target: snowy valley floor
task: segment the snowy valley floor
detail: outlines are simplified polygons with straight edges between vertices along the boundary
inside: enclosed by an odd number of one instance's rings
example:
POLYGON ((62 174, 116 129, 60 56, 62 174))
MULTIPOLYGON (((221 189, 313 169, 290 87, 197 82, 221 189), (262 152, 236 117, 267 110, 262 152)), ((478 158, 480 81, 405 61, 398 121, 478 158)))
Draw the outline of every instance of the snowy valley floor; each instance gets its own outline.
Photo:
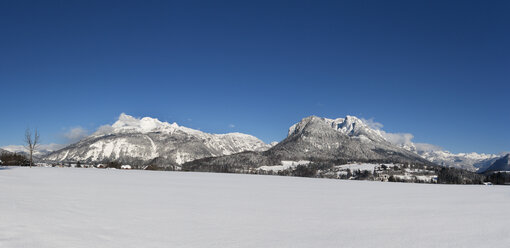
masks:
POLYGON ((258 247, 507 247, 510 242, 510 187, 499 186, 406 184, 252 175, 138 171, 60 168, 0 168, 0 248, 33 247, 68 247, 258 247))

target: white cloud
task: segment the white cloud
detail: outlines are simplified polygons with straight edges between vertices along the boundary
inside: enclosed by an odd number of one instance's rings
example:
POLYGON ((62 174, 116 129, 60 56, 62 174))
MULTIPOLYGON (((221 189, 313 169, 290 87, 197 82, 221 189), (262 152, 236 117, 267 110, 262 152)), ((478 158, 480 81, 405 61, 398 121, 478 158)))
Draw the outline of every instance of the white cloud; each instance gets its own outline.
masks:
POLYGON ((81 127, 74 127, 76 128, 72 128, 63 134, 63 136, 66 140, 67 143, 74 143, 82 139, 87 136, 88 136, 89 132, 85 129, 81 127))
POLYGON ((40 151, 44 151, 42 150, 49 151, 55 151, 60 149, 66 146, 67 145, 51 143, 49 144, 41 144, 38 149, 40 151))
POLYGON ((435 151, 439 151, 443 150, 443 148, 439 146, 431 144, 423 143, 414 143, 415 147, 416 147, 417 151, 430 152, 435 151))
POLYGON ((388 141, 393 144, 400 145, 410 145, 412 144, 412 140, 415 136, 409 133, 390 133, 383 130, 381 129, 385 126, 381 123, 377 122, 372 118, 369 119, 361 119, 366 125, 373 129, 378 130, 380 131, 384 138, 388 141))
POLYGON ((385 126, 381 123, 377 122, 372 118, 368 119, 361 119, 366 125, 375 130, 379 130, 382 136, 389 142, 395 145, 404 146, 413 146, 419 151, 426 151, 424 152, 444 150, 440 147, 432 144, 422 143, 413 143, 414 134, 408 133, 389 133, 381 129, 385 126))
POLYGON ((384 138, 390 142, 390 143, 398 145, 406 145, 408 146, 413 144, 412 140, 414 137, 415 136, 409 133, 389 133, 384 131, 380 132, 383 134, 384 138))
POLYGON ((97 131, 92 134, 94 135, 103 135, 108 134, 112 132, 113 132, 114 128, 110 125, 104 125, 102 126, 101 126, 96 130, 97 131))
MULTIPOLYGON (((51 144, 39 144, 36 149, 34 155, 43 155, 63 148, 69 144, 77 142, 82 139, 89 135, 89 131, 83 128, 78 126, 79 127, 69 128, 64 132, 60 134, 61 139, 62 137, 63 144, 49 143, 51 144)), ((10 152, 23 153, 28 152, 24 145, 7 145, 9 146, 0 147, 5 150, 10 152)))
POLYGON ((371 128, 377 130, 381 130, 383 126, 383 124, 378 122, 375 122, 373 118, 367 119, 361 118, 362 122, 371 128))
MULTIPOLYGON (((41 144, 37 147, 35 151, 35 155, 39 155, 58 150, 66 146, 61 144, 49 143, 51 144, 41 144)), ((7 145, 9 146, 0 147, 1 148, 5 150, 10 152, 21 153, 26 153, 27 149, 22 145, 7 145)))
POLYGON ((229 124, 228 127, 231 128, 235 128, 235 125, 233 124, 229 124))
MULTIPOLYGON (((53 143, 47 144, 39 144, 36 149, 35 155, 41 155, 64 148, 67 144, 74 143, 82 139, 88 135, 88 131, 81 127, 75 127, 69 129, 63 133, 60 134, 65 144, 57 144, 53 143)), ((22 152, 26 154, 27 150, 24 145, 9 145, 0 148, 12 152, 20 153, 22 152)))
POLYGON ((1 147, 3 149, 10 152, 25 152, 27 151, 25 147, 22 145, 10 145, 1 147))

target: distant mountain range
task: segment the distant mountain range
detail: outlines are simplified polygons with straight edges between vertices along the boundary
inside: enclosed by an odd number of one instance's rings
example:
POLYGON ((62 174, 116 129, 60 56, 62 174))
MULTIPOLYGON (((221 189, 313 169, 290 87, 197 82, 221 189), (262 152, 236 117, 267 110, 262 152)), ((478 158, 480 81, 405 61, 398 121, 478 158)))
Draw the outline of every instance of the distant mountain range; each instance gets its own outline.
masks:
POLYGON ((277 165, 283 160, 318 160, 367 162, 371 161, 405 163, 432 164, 475 171, 481 168, 486 169, 503 156, 490 154, 464 153, 454 154, 447 151, 435 149, 419 149, 417 145, 410 143, 404 145, 392 143, 386 138, 384 131, 369 126, 365 121, 353 116, 343 118, 331 119, 312 116, 305 118, 289 128, 288 135, 284 140, 278 143, 266 144, 253 136, 239 133, 211 134, 148 117, 139 119, 122 113, 113 125, 102 126, 93 134, 76 143, 52 152, 51 147, 37 153, 44 161, 55 162, 67 162, 98 163, 113 161, 132 164, 154 164, 160 166, 179 166, 188 162, 188 166, 209 166, 223 164, 235 164, 239 167, 268 166, 277 165))
POLYGON ((441 150, 435 151, 414 151, 419 155, 428 160, 441 166, 459 168, 471 171, 476 171, 481 168, 486 167, 490 165, 497 159, 501 157, 501 155, 490 154, 466 153, 460 153, 456 154, 441 150))
MULTIPOLYGON (((60 149, 65 146, 58 144, 46 144, 44 145, 40 145, 34 150, 34 154, 33 155, 35 159, 39 159, 56 150, 60 149)), ((9 152, 23 155, 28 156, 27 148, 22 145, 11 145, 9 146, 3 147, 3 150, 9 152)))

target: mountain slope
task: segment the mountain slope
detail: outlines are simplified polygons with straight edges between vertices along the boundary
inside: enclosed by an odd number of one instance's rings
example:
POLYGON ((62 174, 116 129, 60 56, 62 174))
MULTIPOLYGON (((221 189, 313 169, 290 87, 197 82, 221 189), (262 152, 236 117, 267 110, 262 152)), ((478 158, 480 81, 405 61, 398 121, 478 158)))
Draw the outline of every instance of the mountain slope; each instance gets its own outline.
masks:
POLYGON ((266 150, 270 146, 253 136, 239 133, 217 134, 211 134, 169 123, 146 117, 139 119, 122 113, 118 120, 111 126, 107 125, 102 127, 94 134, 76 143, 48 155, 44 159, 48 161, 77 161, 89 163, 96 162, 118 161, 124 163, 146 164, 151 162, 160 165, 174 165, 205 157, 227 155, 244 151, 259 151, 266 150))
POLYGON ((338 162, 369 162, 392 163, 408 163, 432 165, 432 163, 412 152, 394 145, 385 140, 379 131, 370 128, 358 118, 351 116, 345 118, 331 119, 310 116, 290 127, 287 138, 265 152, 249 152, 214 158, 207 158, 190 162, 184 165, 185 169, 210 171, 241 170, 263 166, 269 166, 280 165, 283 160, 299 161, 300 160, 338 162))
POLYGON ((417 162, 426 163, 426 160, 411 152, 393 145, 386 141, 378 131, 370 128, 359 119, 355 117, 349 116, 345 118, 339 118, 334 120, 312 116, 304 119, 290 128, 288 137, 283 141, 270 150, 272 153, 285 158, 295 158, 300 159, 313 158, 321 160, 333 160, 338 159, 345 160, 368 161, 376 160, 379 161, 390 160, 393 162, 417 162))
POLYGON ((510 154, 506 154, 506 155, 496 160, 496 161, 486 168, 482 168, 479 172, 480 173, 485 173, 503 171, 510 171, 510 154))

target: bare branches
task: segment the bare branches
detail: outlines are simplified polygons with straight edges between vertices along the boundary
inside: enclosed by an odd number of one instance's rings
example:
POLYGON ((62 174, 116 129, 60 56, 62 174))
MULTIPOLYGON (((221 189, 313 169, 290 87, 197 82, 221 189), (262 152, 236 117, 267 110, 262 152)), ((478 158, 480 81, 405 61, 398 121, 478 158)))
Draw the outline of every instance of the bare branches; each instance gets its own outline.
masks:
POLYGON ((35 129, 35 132, 33 142, 33 149, 36 149, 39 145, 39 134, 37 129, 35 129))
POLYGON ((25 148, 28 150, 30 157, 30 167, 32 166, 33 162, 33 154, 36 149, 39 145, 39 139, 40 137, 38 132, 36 128, 33 136, 32 133, 32 132, 28 127, 25 132, 25 136, 24 140, 25 144, 25 148))
POLYGON ((32 146, 32 136, 31 131, 28 127, 25 132, 25 138, 24 140, 26 149, 29 151, 31 150, 32 146))

